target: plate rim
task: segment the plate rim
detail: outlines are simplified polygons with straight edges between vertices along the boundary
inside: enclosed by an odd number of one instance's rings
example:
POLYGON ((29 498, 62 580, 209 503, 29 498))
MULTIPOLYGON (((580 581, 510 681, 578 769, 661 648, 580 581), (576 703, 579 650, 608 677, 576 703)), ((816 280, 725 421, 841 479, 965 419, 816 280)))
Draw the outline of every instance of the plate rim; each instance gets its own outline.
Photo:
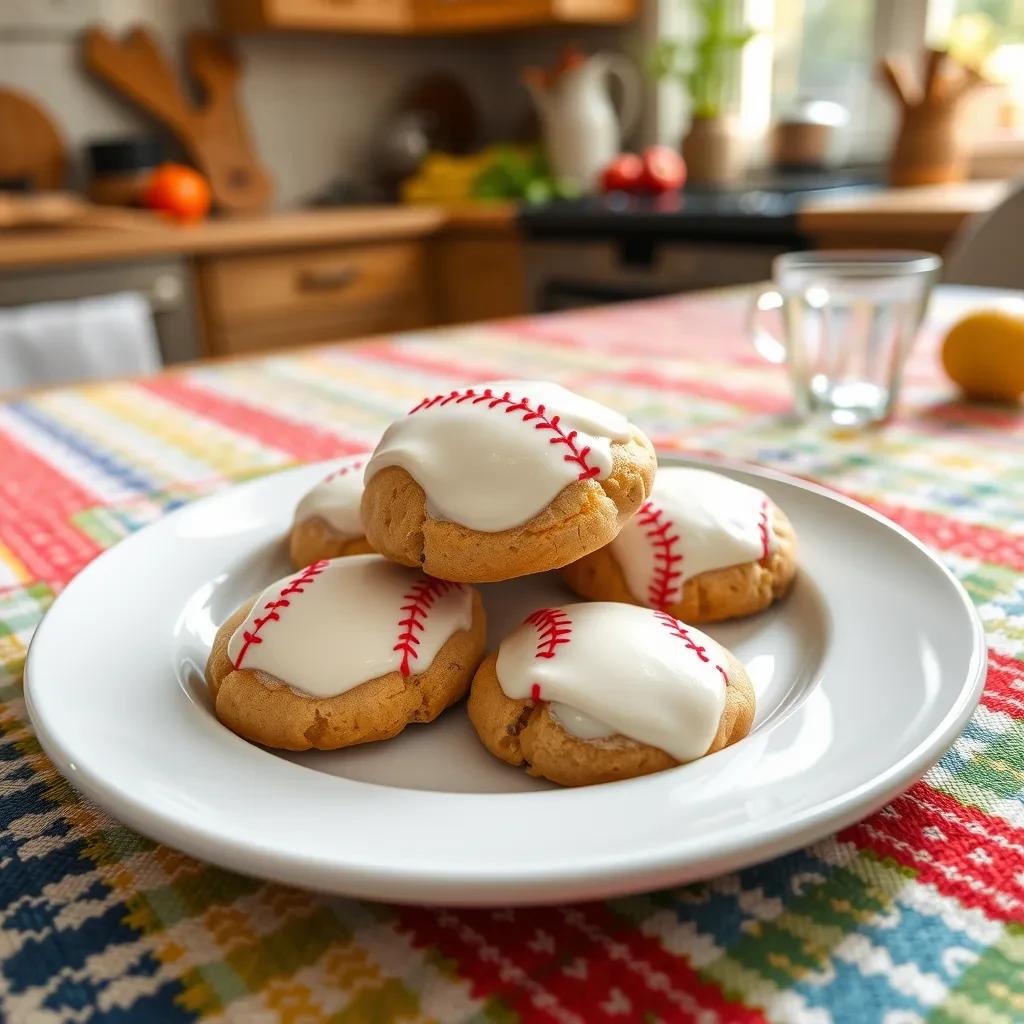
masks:
MULTIPOLYGON (((783 855, 863 819, 920 779, 959 736, 979 703, 987 673, 987 644, 982 621, 964 588, 938 554, 904 528, 866 504, 819 483, 754 463, 703 452, 658 451, 659 464, 733 470, 798 488, 842 504, 894 532, 940 570, 970 620, 973 645, 965 679, 938 726, 884 771, 825 802, 792 814, 776 825, 760 825, 744 836, 718 832, 704 860, 714 860, 713 869, 680 862, 673 850, 597 855, 585 865, 526 866, 516 875, 479 861, 468 878, 461 864, 459 872, 420 871, 415 863, 399 867, 377 863, 369 873, 365 866, 262 848, 258 842, 242 843, 150 810, 143 802, 109 784, 101 774, 75 762, 61 740, 48 729, 33 700, 33 653, 41 648, 49 615, 81 579, 90 577, 113 551, 144 536, 148 530, 224 497, 226 493, 261 486, 274 477, 308 474, 337 460, 306 463, 259 475, 191 501, 129 535, 99 555, 64 586, 38 624, 27 651, 24 669, 24 692, 29 718, 40 745, 59 771, 81 793, 116 819, 146 836, 230 870, 308 888, 397 903, 424 902, 421 893, 429 889, 431 901, 470 906, 549 904, 574 899, 597 883, 609 893, 625 895, 721 874, 783 855)), ((454 793, 444 795, 466 801, 493 798, 494 794, 454 793)), ((539 793, 502 793, 503 798, 536 797, 539 793)))

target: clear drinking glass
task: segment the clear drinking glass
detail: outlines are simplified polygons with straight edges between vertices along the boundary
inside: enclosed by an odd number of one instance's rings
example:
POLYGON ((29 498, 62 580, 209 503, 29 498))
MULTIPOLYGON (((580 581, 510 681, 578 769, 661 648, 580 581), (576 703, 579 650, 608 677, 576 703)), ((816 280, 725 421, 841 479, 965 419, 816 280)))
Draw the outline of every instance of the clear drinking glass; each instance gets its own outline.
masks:
POLYGON ((786 253, 773 260, 774 287, 758 295, 751 309, 749 327, 754 345, 767 360, 788 364, 797 412, 802 416, 825 420, 839 426, 859 426, 883 420, 891 414, 898 398, 903 367, 925 312, 930 294, 943 262, 931 253, 910 251, 819 251, 786 253), (775 310, 780 311, 783 329, 781 338, 762 326, 763 314, 775 310))

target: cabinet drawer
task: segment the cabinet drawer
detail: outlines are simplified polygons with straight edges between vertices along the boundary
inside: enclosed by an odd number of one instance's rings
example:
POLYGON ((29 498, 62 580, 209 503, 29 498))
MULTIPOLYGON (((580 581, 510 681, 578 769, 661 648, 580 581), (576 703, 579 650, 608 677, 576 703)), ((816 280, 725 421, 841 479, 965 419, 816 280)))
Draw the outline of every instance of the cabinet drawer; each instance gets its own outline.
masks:
POLYGON ((211 348, 215 351, 235 351, 332 340, 361 334, 423 326, 431 322, 431 305, 426 285, 424 246, 414 241, 209 258, 200 265, 200 281, 211 348))

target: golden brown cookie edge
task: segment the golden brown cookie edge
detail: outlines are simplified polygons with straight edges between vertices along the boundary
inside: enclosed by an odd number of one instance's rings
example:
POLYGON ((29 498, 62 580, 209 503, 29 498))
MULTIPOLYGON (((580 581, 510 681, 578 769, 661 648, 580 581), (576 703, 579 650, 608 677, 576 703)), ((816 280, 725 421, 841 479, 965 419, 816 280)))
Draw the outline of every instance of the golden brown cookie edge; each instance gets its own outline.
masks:
MULTIPOLYGON (((787 594, 795 576, 797 567, 795 530, 783 511, 772 502, 772 528, 776 543, 767 563, 758 561, 707 571, 685 581, 681 601, 667 606, 664 611, 689 624, 709 623, 756 614, 787 594)), ((579 595, 590 600, 611 601, 650 606, 631 592, 621 568, 610 546, 606 546, 561 569, 562 578, 579 595)))
MULTIPOLYGON (((661 749, 624 737, 598 742, 582 740, 564 730, 550 711, 547 703, 510 699, 501 688, 496 669, 497 652, 492 652, 479 666, 472 682, 467 710, 475 731, 486 749, 497 758, 514 767, 525 766, 528 773, 565 786, 584 786, 638 777, 679 766, 680 762, 661 749)), ((725 704, 717 733, 704 756, 733 744, 749 734, 756 709, 756 697, 745 668, 730 652, 726 651, 728 681, 725 704)))
POLYGON ((364 536, 352 537, 341 534, 336 530, 321 516, 315 516, 294 524, 290 532, 288 541, 290 561, 294 569, 301 569, 319 560, 374 553, 373 548, 364 536))
POLYGON ((486 637, 486 617, 480 594, 474 589, 471 629, 456 631, 442 646, 426 671, 407 677, 396 671, 367 681, 330 699, 299 695, 280 680, 258 671, 234 670, 227 654, 228 641, 253 606, 250 600, 224 622, 217 633, 207 662, 206 679, 217 718, 229 729, 246 739, 275 749, 300 750, 313 749, 330 750, 392 738, 413 722, 429 722, 464 696, 484 652, 486 637))
POLYGON ((432 576, 460 582, 494 582, 555 569, 609 543, 650 494, 657 463, 655 451, 647 437, 635 429, 629 441, 612 444, 613 468, 607 480, 576 481, 562 490, 545 509, 522 526, 493 533, 479 532, 454 523, 436 520, 427 514, 425 493, 405 469, 391 466, 378 471, 366 484, 360 509, 368 541, 377 551, 402 564, 420 567, 432 576))

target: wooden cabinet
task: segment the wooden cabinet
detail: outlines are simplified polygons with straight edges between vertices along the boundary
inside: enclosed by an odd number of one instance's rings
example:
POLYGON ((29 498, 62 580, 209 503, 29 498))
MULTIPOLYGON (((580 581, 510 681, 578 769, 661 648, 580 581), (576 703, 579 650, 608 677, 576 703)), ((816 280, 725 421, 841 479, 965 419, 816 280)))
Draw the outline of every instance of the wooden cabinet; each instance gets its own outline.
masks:
POLYGON ((488 31, 557 24, 617 24, 629 21, 637 14, 640 0, 218 0, 219 21, 225 29, 239 31, 264 31, 268 30, 411 34, 488 31))
POLYGON ((6 232, 0 245, 0 278, 7 278, 8 303, 96 294, 121 285, 149 295, 166 357, 176 359, 267 351, 275 348, 334 341, 448 323, 513 315, 525 312, 523 245, 514 205, 470 205, 464 208, 393 206, 302 210, 255 217, 212 218, 204 223, 178 226, 155 217, 141 228, 53 228, 6 232), (64 283, 33 293, 27 274, 60 277, 64 283), (203 324, 197 338, 192 307, 197 306, 203 324), (100 278, 88 268, 103 264, 100 278))
POLYGON ((523 241, 517 232, 478 232, 452 229, 431 242, 431 271, 439 323, 459 323, 524 315, 527 310, 527 296, 523 241))
POLYGON ((343 338, 426 326, 436 321, 426 270, 425 241, 397 241, 241 255, 205 257, 199 261, 198 271, 208 350, 213 354, 227 354, 330 341, 343 338))

